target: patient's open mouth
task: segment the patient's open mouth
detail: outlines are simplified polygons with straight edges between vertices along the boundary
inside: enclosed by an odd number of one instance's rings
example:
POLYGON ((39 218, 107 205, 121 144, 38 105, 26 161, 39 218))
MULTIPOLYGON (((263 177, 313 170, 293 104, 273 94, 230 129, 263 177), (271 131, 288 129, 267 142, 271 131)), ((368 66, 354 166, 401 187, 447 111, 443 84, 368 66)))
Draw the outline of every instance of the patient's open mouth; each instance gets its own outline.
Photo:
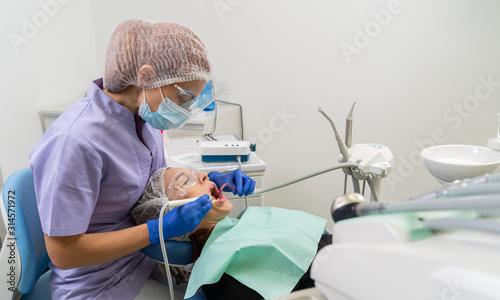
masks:
POLYGON ((212 198, 213 198, 218 200, 220 196, 220 193, 215 184, 216 183, 212 183, 210 189, 211 187, 210 191, 212 198))

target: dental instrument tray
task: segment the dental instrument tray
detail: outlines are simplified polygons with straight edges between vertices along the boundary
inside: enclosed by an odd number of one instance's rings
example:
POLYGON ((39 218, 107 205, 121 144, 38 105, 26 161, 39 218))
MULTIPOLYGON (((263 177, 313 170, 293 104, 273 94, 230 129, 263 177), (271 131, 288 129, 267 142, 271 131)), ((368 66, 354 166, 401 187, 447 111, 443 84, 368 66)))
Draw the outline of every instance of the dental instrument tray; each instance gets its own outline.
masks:
POLYGON ((238 157, 242 162, 248 161, 250 153, 250 149, 251 143, 247 141, 199 141, 199 140, 195 142, 195 147, 200 154, 203 162, 215 162, 234 161, 238 161, 238 157))

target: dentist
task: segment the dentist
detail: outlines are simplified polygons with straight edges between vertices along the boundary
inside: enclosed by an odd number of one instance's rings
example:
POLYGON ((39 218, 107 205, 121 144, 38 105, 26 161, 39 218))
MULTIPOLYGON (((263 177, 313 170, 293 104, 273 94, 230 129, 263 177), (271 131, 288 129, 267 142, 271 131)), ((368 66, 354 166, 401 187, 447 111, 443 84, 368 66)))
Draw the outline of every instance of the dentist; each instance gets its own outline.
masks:
MULTIPOLYGON (((34 175, 36 196, 46 245, 51 261, 49 266, 53 271, 50 279, 52 299, 133 299, 147 279, 157 275, 157 263, 137 250, 144 247, 194 230, 212 206, 207 194, 193 202, 172 210, 163 217, 164 237, 159 237, 158 220, 135 226, 129 212, 141 195, 151 174, 156 170, 166 166, 161 132, 181 125, 213 101, 211 94, 202 92, 211 75, 212 68, 205 45, 193 31, 176 23, 127 20, 116 26, 107 49, 104 76, 92 83, 85 98, 72 105, 52 124, 30 154, 30 165, 34 175)), ((211 180, 220 185, 228 181, 237 187, 239 195, 252 194, 255 182, 238 169, 228 174, 213 173, 211 180)))

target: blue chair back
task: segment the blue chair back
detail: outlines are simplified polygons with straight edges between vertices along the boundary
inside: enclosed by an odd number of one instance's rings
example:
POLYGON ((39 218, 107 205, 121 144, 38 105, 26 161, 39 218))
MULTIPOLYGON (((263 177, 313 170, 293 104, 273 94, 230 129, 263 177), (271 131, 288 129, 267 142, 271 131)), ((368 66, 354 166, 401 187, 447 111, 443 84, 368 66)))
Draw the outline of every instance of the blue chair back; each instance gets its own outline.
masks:
MULTIPOLYGON (((167 253, 169 264, 176 265, 185 265, 189 264, 193 262, 194 248, 191 242, 184 242, 180 241, 166 240, 165 243, 165 248, 167 253)), ((143 253, 159 262, 164 262, 160 244, 157 245, 150 245, 146 247, 141 250, 143 253)))
MULTIPOLYGON (((44 237, 38 212, 34 188, 34 181, 32 172, 28 167, 17 171, 8 178, 3 187, 2 193, 3 203, 6 209, 7 214, 13 213, 13 231, 18 248, 21 264, 21 273, 17 289, 21 294, 27 294, 31 292, 35 284, 46 269, 50 260, 45 245, 44 237)), ((10 237, 8 232, 7 238, 10 237)))

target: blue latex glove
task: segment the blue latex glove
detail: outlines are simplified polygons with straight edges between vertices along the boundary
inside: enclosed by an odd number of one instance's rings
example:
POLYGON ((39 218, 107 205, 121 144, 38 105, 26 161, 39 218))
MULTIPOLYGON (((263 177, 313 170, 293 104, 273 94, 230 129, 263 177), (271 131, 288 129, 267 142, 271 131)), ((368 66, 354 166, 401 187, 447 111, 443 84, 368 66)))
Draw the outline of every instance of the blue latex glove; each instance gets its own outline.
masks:
POLYGON ((253 193, 255 188, 255 181, 249 177, 242 171, 240 169, 236 169, 236 170, 223 174, 217 171, 213 171, 208 174, 209 179, 214 182, 219 189, 224 183, 229 183, 237 189, 234 191, 227 186, 224 191, 230 191, 237 195, 241 197, 249 195, 253 193))
MULTIPOLYGON (((194 201, 186 204, 184 206, 176 207, 163 216, 163 238, 164 240, 169 238, 182 235, 192 231, 197 227, 201 220, 212 207, 209 195, 206 194, 194 201)), ((149 230, 149 239, 152 245, 156 245, 160 243, 159 230, 159 219, 157 219, 146 222, 149 230)))

